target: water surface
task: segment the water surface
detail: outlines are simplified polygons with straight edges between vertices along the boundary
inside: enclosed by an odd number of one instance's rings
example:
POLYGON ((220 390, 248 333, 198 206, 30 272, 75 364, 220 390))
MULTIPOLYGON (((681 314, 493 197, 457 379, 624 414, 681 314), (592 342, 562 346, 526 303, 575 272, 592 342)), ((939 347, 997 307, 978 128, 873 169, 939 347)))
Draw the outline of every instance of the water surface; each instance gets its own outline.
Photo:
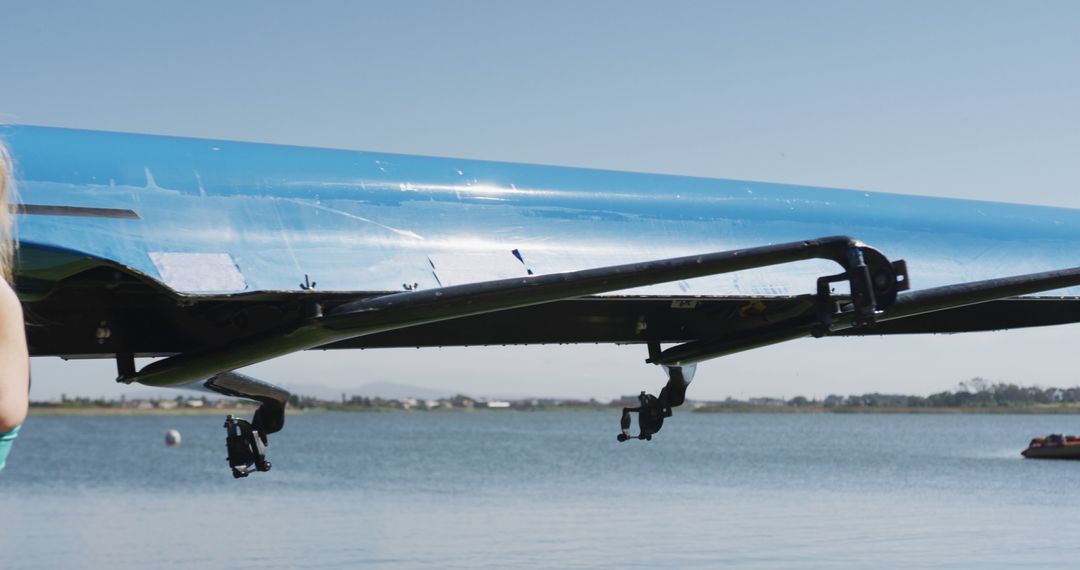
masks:
POLYGON ((211 417, 33 417, 28 421, 0 481, 0 544, 5 568, 84 567, 159 568, 420 567, 691 567, 844 568, 1067 567, 1080 546, 1080 522, 1069 493, 1080 478, 1080 462, 1024 461, 1018 453, 1033 435, 1054 431, 1080 431, 1080 420, 1071 416, 984 415, 678 414, 652 442, 616 443, 616 412, 440 412, 436 413, 318 413, 289 416, 286 431, 271 437, 272 471, 237 481, 227 471, 221 418, 211 417), (165 430, 180 429, 184 444, 173 449, 162 444, 165 430))

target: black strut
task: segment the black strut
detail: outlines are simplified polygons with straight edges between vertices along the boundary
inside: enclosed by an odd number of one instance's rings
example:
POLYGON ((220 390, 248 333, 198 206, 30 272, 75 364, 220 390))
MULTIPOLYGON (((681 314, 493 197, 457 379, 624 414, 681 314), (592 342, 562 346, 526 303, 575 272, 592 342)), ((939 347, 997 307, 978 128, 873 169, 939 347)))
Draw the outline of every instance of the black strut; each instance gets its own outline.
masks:
MULTIPOLYGON (((832 330, 834 319, 843 318, 844 322, 856 327, 872 327, 879 315, 896 302, 898 292, 910 286, 904 261, 890 262, 881 252, 854 239, 841 237, 781 245, 772 250, 758 250, 754 253, 742 253, 743 262, 750 266, 772 265, 779 250, 786 250, 785 255, 798 252, 800 258, 820 257, 833 260, 844 267, 844 273, 820 277, 817 281, 816 311, 817 322, 809 332, 814 336, 823 336, 832 330), (849 282, 850 299, 832 297, 831 284, 843 281, 849 282)), ((657 398, 643 391, 638 397, 639 407, 623 407, 618 441, 623 442, 630 439, 649 440, 662 428, 663 420, 672 415, 672 409, 684 403, 686 390, 693 372, 690 366, 699 361, 757 345, 770 344, 804 336, 807 332, 801 325, 786 328, 778 327, 755 334, 751 333, 735 339, 699 339, 662 351, 658 342, 649 342, 649 362, 669 366, 669 380, 657 398), (639 434, 630 435, 631 413, 638 413, 639 434), (684 367, 689 374, 683 377, 684 367)))

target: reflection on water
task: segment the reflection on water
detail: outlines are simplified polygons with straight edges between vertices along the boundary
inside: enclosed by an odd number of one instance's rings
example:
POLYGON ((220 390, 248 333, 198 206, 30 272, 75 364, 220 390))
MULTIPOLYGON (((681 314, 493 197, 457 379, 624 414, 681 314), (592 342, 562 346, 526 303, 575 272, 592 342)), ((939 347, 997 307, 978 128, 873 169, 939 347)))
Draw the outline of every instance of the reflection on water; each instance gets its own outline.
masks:
POLYGON ((1080 475, 1080 462, 1023 461, 1018 454, 1033 434, 1080 430, 1069 416, 678 414, 652 442, 616 443, 616 412, 447 412, 443 413, 329 413, 289 416, 287 429, 271 440, 272 471, 235 482, 226 468, 222 420, 215 417, 35 417, 28 422, 0 480, 0 546, 7 567, 146 567, 347 567, 361 564, 400 567, 692 567, 729 565, 786 568, 1065 566, 1080 541, 1080 526, 1066 495, 1080 475), (183 433, 183 446, 167 448, 161 438, 170 427, 183 433))

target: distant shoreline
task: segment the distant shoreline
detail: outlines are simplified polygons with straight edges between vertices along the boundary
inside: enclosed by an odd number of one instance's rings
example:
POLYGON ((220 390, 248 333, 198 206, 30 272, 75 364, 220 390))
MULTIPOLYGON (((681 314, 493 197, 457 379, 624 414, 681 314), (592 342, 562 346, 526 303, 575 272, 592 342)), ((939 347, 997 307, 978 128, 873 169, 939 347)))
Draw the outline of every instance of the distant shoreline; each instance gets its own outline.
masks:
POLYGON ((1080 406, 1037 406, 938 407, 866 407, 840 406, 827 408, 823 407, 763 406, 705 407, 691 410, 696 413, 760 413, 793 414, 929 414, 934 415, 953 414, 1045 414, 1080 415, 1080 406))
MULTIPOLYGON (((841 406, 828 408, 813 406, 802 407, 784 406, 726 406, 676 409, 677 412, 712 414, 928 414, 936 415, 947 414, 1047 414, 1080 415, 1080 406, 1040 405, 1036 406, 952 407, 855 407, 841 406)), ((96 406, 65 407, 31 406, 29 416, 221 416, 230 414, 243 416, 253 412, 256 406, 231 408, 195 408, 151 409, 96 406)), ((572 408, 554 406, 522 410, 486 409, 482 408, 466 409, 407 410, 394 408, 354 408, 346 409, 324 408, 286 408, 288 415, 312 413, 496 413, 570 411, 615 411, 614 407, 572 408)))
POLYGON ((234 408, 185 408, 163 409, 153 408, 149 409, 96 406, 68 407, 33 406, 29 407, 29 416, 71 416, 94 415, 125 416, 191 416, 226 415, 230 414, 241 415, 253 412, 257 406, 234 408))

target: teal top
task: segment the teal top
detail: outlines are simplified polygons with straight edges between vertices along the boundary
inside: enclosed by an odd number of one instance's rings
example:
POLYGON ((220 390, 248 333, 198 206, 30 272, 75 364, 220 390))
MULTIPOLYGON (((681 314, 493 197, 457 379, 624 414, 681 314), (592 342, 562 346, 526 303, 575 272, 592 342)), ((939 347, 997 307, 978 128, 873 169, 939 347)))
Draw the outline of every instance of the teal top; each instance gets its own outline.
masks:
POLYGON ((18 434, 21 426, 5 433, 0 433, 0 470, 3 470, 6 463, 6 460, 14 441, 18 434))

